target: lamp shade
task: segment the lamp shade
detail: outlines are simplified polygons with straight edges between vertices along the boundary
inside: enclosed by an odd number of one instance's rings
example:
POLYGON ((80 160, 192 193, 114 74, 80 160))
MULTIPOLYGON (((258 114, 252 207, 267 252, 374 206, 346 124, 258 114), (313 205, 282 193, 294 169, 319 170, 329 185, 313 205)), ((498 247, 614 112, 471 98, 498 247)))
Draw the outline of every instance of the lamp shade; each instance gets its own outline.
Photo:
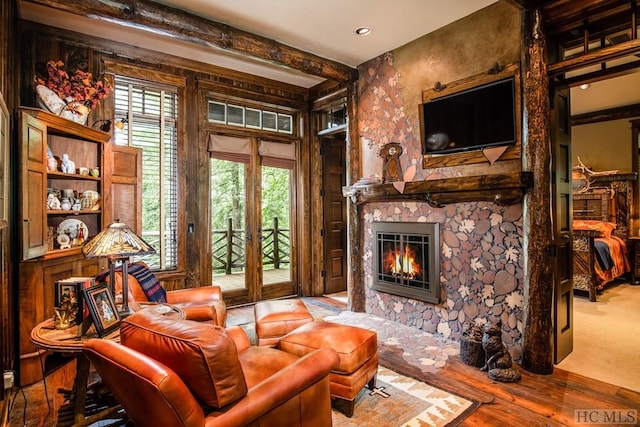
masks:
POLYGON ((83 246, 82 251, 86 258, 103 257, 126 257, 136 255, 141 255, 152 254, 156 252, 151 246, 140 237, 135 234, 127 225, 116 220, 83 246))

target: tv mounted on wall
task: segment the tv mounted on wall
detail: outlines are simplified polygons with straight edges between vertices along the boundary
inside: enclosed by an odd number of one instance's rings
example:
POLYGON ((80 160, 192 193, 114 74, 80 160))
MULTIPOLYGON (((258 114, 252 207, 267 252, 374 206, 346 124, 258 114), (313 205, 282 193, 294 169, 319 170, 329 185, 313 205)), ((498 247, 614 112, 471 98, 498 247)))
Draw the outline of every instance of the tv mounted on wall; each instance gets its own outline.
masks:
POLYGON ((515 144, 517 140, 515 86, 514 77, 493 82, 431 100, 421 104, 421 134, 423 149, 423 154, 440 154, 476 150, 491 146, 515 144))

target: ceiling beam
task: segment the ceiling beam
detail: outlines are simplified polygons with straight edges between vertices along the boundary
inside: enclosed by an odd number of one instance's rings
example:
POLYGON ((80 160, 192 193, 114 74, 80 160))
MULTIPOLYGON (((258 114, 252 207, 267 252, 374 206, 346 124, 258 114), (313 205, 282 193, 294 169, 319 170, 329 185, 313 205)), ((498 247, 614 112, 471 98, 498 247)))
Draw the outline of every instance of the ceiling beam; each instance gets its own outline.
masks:
POLYGON ((341 82, 350 82, 357 79, 357 70, 348 66, 277 42, 268 38, 260 36, 180 10, 146 0, 23 0, 29 3, 37 4, 66 12, 91 18, 115 23, 127 27, 134 28, 209 47, 215 49, 219 49, 309 74, 341 82))
POLYGON ((581 68, 602 63, 626 56, 639 54, 640 50, 640 39, 636 39, 610 46, 579 56, 555 63, 548 66, 548 72, 549 76, 554 76, 581 68))

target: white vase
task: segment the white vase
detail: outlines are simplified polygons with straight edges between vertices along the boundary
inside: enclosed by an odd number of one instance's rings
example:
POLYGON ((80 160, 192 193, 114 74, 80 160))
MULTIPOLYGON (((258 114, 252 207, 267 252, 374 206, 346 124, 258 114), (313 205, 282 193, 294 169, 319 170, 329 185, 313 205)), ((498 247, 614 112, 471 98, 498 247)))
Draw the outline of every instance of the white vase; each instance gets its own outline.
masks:
POLYGON ((37 85, 36 90, 38 105, 43 109, 51 112, 54 114, 59 115, 65 109, 66 105, 65 101, 60 98, 57 94, 45 86, 43 85, 37 85))
POLYGON ((71 103, 61 111, 60 116, 78 123, 83 124, 87 124, 88 112, 84 113, 81 113, 75 110, 73 104, 81 104, 76 102, 75 103, 71 103))
POLYGON ((71 99, 63 100, 54 92, 45 86, 43 85, 37 85, 36 88, 37 98, 39 107, 52 113, 81 124, 86 124, 88 116, 88 111, 80 102, 76 102, 71 99))

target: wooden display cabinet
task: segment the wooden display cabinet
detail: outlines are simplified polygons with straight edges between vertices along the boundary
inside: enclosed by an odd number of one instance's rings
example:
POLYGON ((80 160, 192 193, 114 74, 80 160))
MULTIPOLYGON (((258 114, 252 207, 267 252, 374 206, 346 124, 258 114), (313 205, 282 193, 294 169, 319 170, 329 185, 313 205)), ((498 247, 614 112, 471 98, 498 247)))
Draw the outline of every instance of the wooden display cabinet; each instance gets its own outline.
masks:
POLYGON ((28 260, 44 256, 48 258, 78 254, 84 242, 97 234, 104 226, 101 206, 104 198, 103 172, 104 144, 110 140, 110 134, 79 124, 40 110, 23 108, 20 112, 20 118, 22 145, 22 260, 28 260), (59 195, 65 190, 74 192, 73 204, 82 197, 82 193, 89 190, 97 192, 99 196, 98 204, 90 208, 72 209, 49 209, 47 202, 48 192, 55 192, 59 195), (47 148, 60 160, 65 153, 75 164, 77 170, 72 173, 61 172, 59 165, 57 170, 49 170, 47 166, 47 148), (88 168, 97 168, 100 172, 99 176, 83 175, 76 172, 79 167, 88 168), (61 234, 67 234, 69 242, 62 238, 58 239, 61 234))
POLYGON ((24 386, 43 379, 42 365, 44 360, 45 371, 49 370, 49 358, 29 341, 30 330, 39 323, 54 316, 54 282, 72 276, 93 276, 106 268, 106 260, 85 259, 81 251, 82 242, 71 242, 71 248, 61 249, 56 237, 70 224, 75 227, 82 222, 86 227, 85 243, 118 217, 138 231, 141 219, 141 150, 107 143, 112 135, 37 109, 20 108, 21 164, 20 202, 21 210, 21 262, 19 268, 19 348, 20 356, 19 383, 24 386), (90 190, 99 193, 98 205, 77 210, 48 209, 47 201, 48 189, 72 190, 78 193, 90 190), (66 153, 75 163, 76 168, 99 168, 99 176, 83 175, 47 169, 47 145, 56 158, 66 153))

